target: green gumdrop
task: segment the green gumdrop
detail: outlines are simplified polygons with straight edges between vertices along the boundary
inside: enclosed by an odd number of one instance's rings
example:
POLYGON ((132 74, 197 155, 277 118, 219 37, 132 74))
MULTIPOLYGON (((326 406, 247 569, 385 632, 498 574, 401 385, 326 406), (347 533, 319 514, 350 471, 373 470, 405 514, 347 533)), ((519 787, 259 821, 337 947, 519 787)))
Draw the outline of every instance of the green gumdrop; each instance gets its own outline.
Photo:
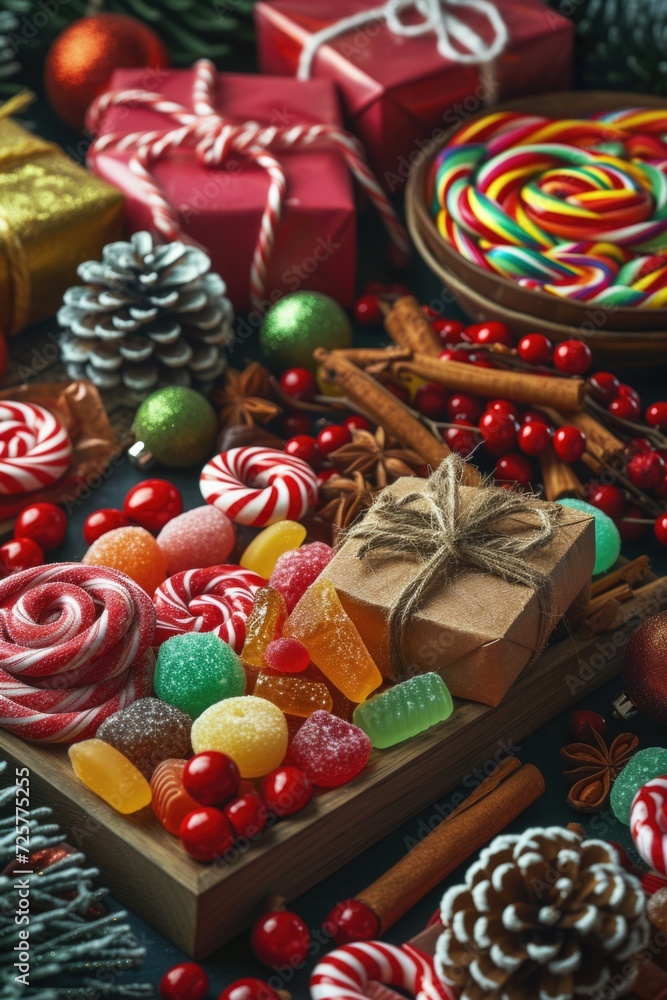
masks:
POLYGON ((621 552, 621 538, 617 527, 609 516, 594 506, 576 498, 564 498, 556 502, 564 506, 592 515, 595 519, 595 548, 596 556, 593 575, 605 572, 615 564, 621 552))
POLYGON ((245 674, 240 659, 230 646, 213 633, 190 632, 168 638, 159 648, 154 677, 155 694, 164 701, 179 708, 194 719, 212 705, 225 699, 243 695, 245 691, 245 674))
POLYGON ((637 752, 623 769, 613 785, 610 800, 612 810, 617 819, 624 824, 629 825, 631 808, 635 795, 643 785, 654 778, 667 774, 667 749, 659 747, 653 747, 637 752))
POLYGON ((386 748, 416 735, 449 717, 453 710, 452 698, 442 678, 437 673, 428 673, 402 682, 357 706, 353 714, 353 722, 368 735, 375 748, 386 748))

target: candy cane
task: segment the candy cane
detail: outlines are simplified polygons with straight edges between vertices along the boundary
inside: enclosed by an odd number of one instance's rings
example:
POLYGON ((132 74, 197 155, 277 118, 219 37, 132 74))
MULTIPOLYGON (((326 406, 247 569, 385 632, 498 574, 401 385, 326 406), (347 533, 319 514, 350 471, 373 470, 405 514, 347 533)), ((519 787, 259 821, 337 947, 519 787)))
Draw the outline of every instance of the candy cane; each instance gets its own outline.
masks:
POLYGON ((639 789, 632 803, 630 817, 630 828, 635 845, 642 859, 656 871, 662 875, 667 875, 667 776, 653 778, 639 789))
POLYGON ((455 1000, 455 995, 436 975, 432 959, 418 949, 408 944, 399 947, 378 941, 354 943, 334 950, 316 966, 310 980, 311 1000, 368 1000, 367 988, 372 981, 404 990, 416 1000, 455 1000))
POLYGON ((63 476, 70 464, 72 453, 72 443, 64 426, 52 413, 39 405, 3 400, 0 404, 0 494, 9 495, 33 491, 52 484, 63 476))

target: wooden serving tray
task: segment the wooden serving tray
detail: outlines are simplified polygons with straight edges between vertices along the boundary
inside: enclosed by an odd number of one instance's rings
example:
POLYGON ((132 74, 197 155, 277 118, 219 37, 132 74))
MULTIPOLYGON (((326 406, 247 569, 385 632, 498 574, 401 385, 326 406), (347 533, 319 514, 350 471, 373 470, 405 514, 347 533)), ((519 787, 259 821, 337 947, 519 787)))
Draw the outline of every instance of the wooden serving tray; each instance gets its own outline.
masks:
POLYGON ((30 767, 31 806, 48 804, 70 841, 98 866, 111 893, 193 958, 202 959, 237 934, 257 916, 262 898, 275 893, 292 900, 461 782, 474 769, 505 756, 542 725, 618 674, 626 635, 620 630, 589 639, 567 638, 548 649, 536 664, 526 669, 498 708, 459 701, 450 720, 390 750, 374 751, 369 766, 354 782, 316 797, 303 812, 282 821, 245 848, 232 863, 200 864, 187 857, 178 841, 161 826, 149 808, 129 818, 120 815, 81 784, 73 774, 65 747, 41 747, 0 731, 0 755, 16 765, 30 767))

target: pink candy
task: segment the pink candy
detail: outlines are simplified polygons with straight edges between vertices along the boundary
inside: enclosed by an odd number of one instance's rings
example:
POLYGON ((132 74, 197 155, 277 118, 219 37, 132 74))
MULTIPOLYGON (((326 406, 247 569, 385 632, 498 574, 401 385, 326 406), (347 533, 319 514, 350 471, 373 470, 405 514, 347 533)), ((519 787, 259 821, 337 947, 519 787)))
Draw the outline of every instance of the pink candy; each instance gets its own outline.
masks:
POLYGON ((316 786, 331 788, 345 784, 362 771, 368 762, 371 751, 371 742, 368 736, 358 727, 325 711, 315 711, 293 737, 288 749, 287 762, 303 770, 316 786))
POLYGON ((182 513, 168 522, 162 529, 156 538, 167 564, 167 571, 169 576, 182 571, 224 564, 228 558, 235 544, 235 528, 230 519, 216 507, 207 504, 182 513))
POLYGON ((324 570, 333 556, 333 548, 319 541, 302 546, 279 557, 270 579, 270 586, 282 593, 287 605, 288 613, 292 611, 303 594, 324 570))

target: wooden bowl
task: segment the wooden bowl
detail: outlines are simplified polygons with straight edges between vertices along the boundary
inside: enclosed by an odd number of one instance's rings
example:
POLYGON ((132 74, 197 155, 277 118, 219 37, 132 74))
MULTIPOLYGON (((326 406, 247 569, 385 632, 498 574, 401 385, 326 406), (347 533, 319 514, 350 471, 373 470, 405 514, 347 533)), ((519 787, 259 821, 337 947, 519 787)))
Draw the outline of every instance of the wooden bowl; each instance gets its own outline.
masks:
MULTIPOLYGON (((425 197, 426 177, 433 158, 461 127, 461 122, 447 133, 412 170, 406 190, 406 207, 408 228, 420 254, 431 269, 456 295, 462 308, 478 320, 497 319, 505 322, 518 332, 540 330, 557 342, 575 336, 585 339, 596 353, 597 359, 608 358, 636 367, 652 364, 667 364, 667 309, 646 310, 630 307, 605 307, 555 296, 545 292, 523 288, 516 283, 484 269, 462 257, 441 237, 431 216, 425 197)), ((519 111, 556 118, 566 109, 569 118, 586 117, 595 112, 642 106, 667 110, 667 100, 651 95, 584 91, 552 94, 518 99, 495 106, 496 111, 519 111)), ((484 111, 468 120, 465 124, 488 113, 484 111)))

